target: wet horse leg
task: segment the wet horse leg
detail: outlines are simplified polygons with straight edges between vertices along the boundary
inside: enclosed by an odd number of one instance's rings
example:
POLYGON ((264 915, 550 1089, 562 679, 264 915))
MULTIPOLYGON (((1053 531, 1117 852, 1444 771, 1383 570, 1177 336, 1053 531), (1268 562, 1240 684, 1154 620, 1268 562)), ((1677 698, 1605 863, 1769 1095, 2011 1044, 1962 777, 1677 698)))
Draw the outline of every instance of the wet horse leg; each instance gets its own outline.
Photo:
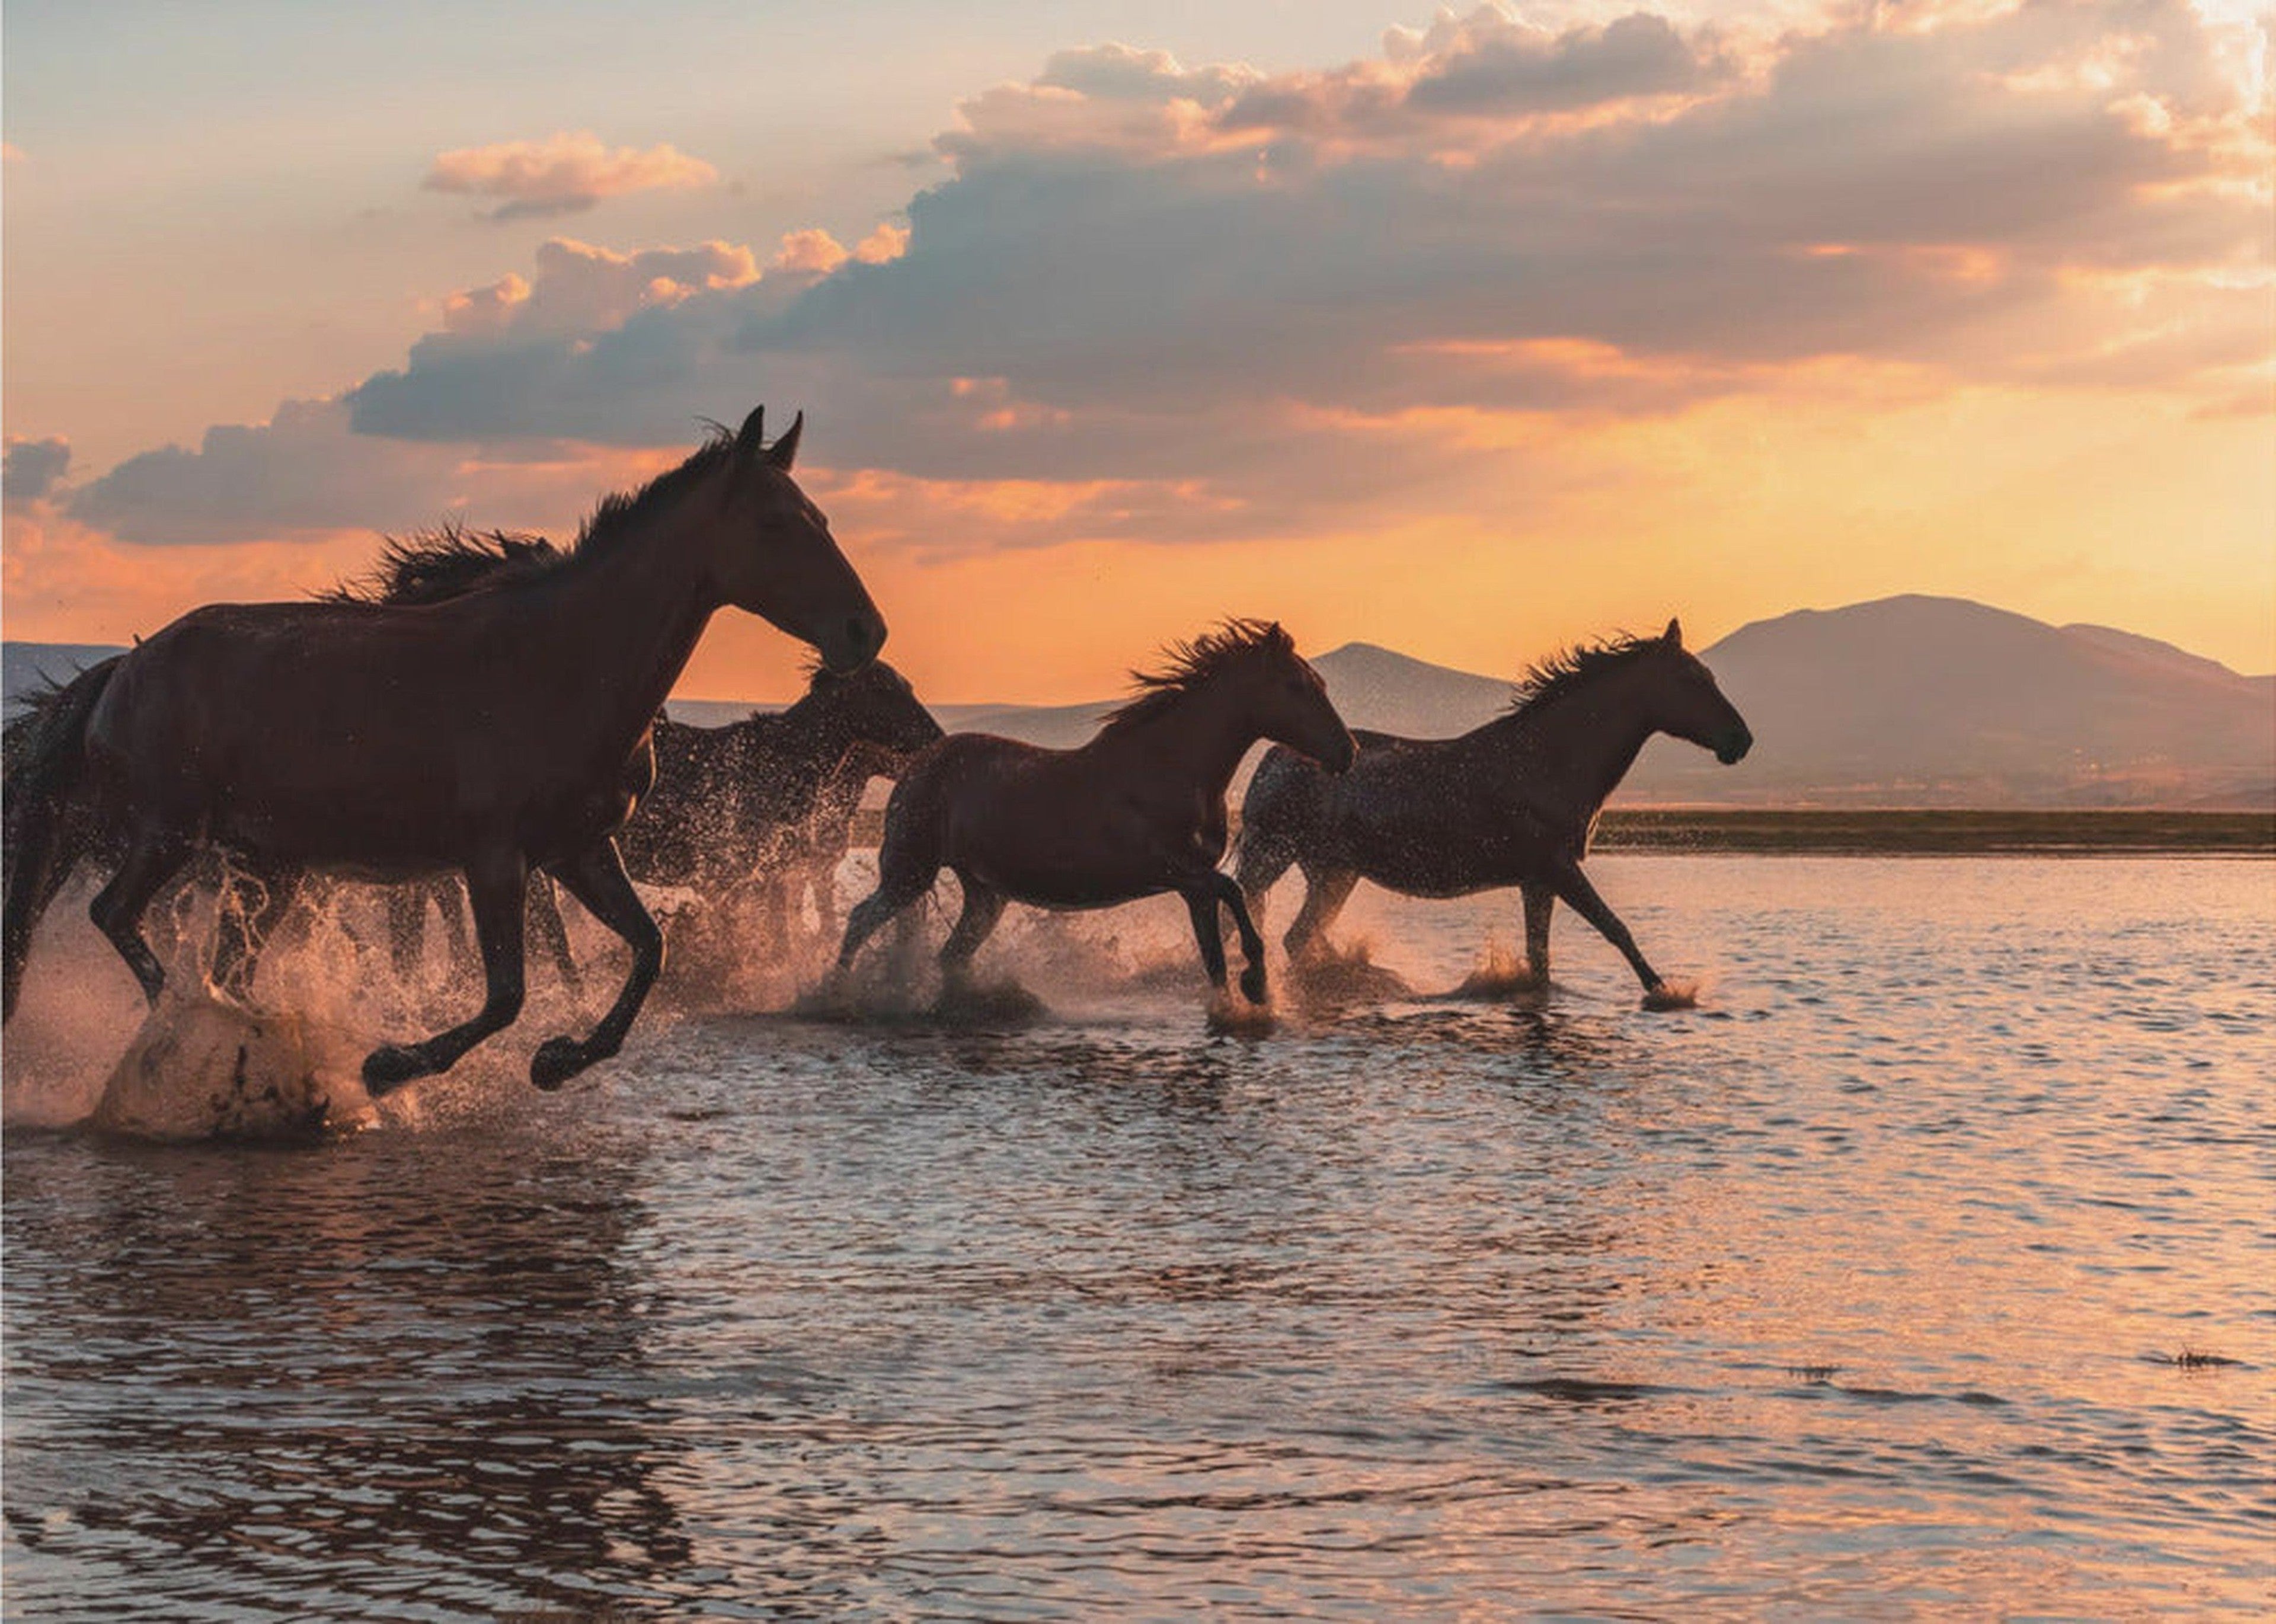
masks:
POLYGON ((1198 938, 1208 937, 1202 950, 1205 967, 1212 966, 1212 983, 1222 990, 1225 981, 1222 931, 1217 910, 1219 903, 1227 910, 1239 934, 1245 961, 1240 984, 1243 995, 1251 1004, 1263 1005, 1268 997, 1264 943, 1251 914, 1243 889, 1233 877, 1212 869, 1202 882, 1186 893, 1198 938))
POLYGON ((1304 902, 1284 940, 1292 961, 1301 963, 1316 957, 1326 957, 1331 951, 1324 934, 1347 902, 1360 877, 1356 870, 1339 869, 1316 869, 1308 865, 1303 868, 1307 888, 1304 902))
POLYGON ((140 984, 148 1003, 155 1006, 165 981, 165 971, 141 932, 141 917, 149 901, 189 857, 190 843, 173 831, 146 825, 136 831, 123 864, 89 905, 89 917, 118 952, 140 984))
POLYGON ((525 995, 523 936, 527 872, 520 851, 509 849, 487 854, 469 864, 465 876, 485 974, 486 998, 481 1009, 472 1020, 416 1044, 384 1044, 367 1057, 361 1070, 366 1089, 376 1097, 415 1078, 448 1070, 467 1050, 518 1018, 525 995))
MULTIPOLYGON (((945 990, 958 990, 968 983, 970 961, 999 921, 1008 900, 1005 894, 973 878, 960 869, 957 871, 963 898, 960 916, 940 952, 940 962, 945 990)), ((1222 985, 1223 974, 1221 952, 1216 979, 1222 985)))
POLYGON ((862 946, 876 931, 931 890, 938 875, 938 863, 915 860, 893 850, 890 842, 880 850, 880 877, 876 890, 851 910, 832 975, 839 978, 847 973, 862 946))
POLYGON ((530 1080, 540 1089, 552 1090, 595 1063, 616 1054, 664 964, 664 936, 626 874, 613 839, 606 839, 572 861, 554 868, 550 873, 596 919, 626 942, 632 951, 632 968, 616 1000, 587 1039, 580 1040, 564 1035, 547 1039, 532 1059, 530 1080))
POLYGON ((1547 884, 1528 884, 1522 889, 1528 979, 1534 984, 1544 988, 1548 985, 1550 957, 1550 929, 1557 892, 1547 884))
POLYGON ((1627 929, 1595 890, 1576 864, 1561 866, 1555 877, 1555 894, 1567 902, 1625 956, 1642 983, 1648 998, 1665 993, 1664 982, 1642 954, 1627 929))

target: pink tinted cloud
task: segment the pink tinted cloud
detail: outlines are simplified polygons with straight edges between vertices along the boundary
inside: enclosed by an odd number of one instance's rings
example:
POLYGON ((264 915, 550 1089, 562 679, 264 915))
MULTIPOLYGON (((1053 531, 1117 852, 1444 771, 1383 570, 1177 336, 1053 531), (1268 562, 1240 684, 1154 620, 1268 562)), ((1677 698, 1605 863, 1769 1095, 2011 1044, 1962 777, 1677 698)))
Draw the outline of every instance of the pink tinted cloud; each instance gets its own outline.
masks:
POLYGON ((565 215, 589 209, 604 199, 641 191, 685 189, 711 185, 719 178, 715 167, 664 143, 649 148, 610 148, 590 131, 557 133, 542 140, 516 140, 438 154, 423 183, 426 189, 499 200, 484 216, 495 221, 565 215))

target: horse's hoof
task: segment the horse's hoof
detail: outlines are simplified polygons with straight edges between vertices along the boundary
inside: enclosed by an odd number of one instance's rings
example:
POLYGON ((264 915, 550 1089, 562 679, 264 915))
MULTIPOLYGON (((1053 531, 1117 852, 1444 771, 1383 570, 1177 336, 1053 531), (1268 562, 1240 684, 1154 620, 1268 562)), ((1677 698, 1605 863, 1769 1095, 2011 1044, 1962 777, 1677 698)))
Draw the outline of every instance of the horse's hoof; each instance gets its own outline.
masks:
POLYGON ((363 1085, 368 1094, 376 1098, 433 1069, 419 1049, 413 1045, 386 1044, 367 1056, 361 1072, 363 1085))
POLYGON ((535 1052, 531 1064, 530 1079, 534 1086, 543 1091, 555 1091, 590 1063, 582 1043, 572 1037, 562 1036, 548 1039, 535 1052))
POLYGON ((1261 1006, 1267 1002, 1269 992, 1266 972, 1263 965, 1250 965, 1244 969, 1240 977, 1240 986, 1243 995, 1251 1004, 1261 1006))
POLYGON ((1658 1012, 1692 1009, 1697 1006, 1696 987, 1687 984, 1678 985, 1661 982, 1648 989, 1643 995, 1643 1006, 1645 1010, 1658 1012))

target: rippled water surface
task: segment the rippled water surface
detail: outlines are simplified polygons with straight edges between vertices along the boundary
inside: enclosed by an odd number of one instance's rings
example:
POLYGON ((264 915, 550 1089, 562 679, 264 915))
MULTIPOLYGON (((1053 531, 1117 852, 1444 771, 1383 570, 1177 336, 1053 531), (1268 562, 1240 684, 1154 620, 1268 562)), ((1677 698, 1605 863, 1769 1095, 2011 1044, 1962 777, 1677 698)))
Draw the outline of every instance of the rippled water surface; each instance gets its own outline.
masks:
MULTIPOLYGON (((517 1080, 543 1021, 360 1134, 313 1150, 172 1149, 19 1130, 4 1151, 5 1602, 10 1619, 920 1616, 1462 1615, 1732 1616, 2265 1613, 2275 1600, 2276 871, 2264 862, 1608 857, 1591 867, 1663 968, 1706 980, 1698 1011, 1647 1014, 1611 950, 1561 917, 1557 990, 1529 1002, 1375 1004, 1251 1038, 1212 1037, 1183 990, 1054 996, 1052 1019, 1009 1034, 717 1015, 645 1025, 625 1059, 558 1097, 517 1080)), ((1382 961, 1438 988, 1474 968, 1486 932, 1514 933, 1514 898, 1430 907, 1363 896, 1351 914, 1382 961)))

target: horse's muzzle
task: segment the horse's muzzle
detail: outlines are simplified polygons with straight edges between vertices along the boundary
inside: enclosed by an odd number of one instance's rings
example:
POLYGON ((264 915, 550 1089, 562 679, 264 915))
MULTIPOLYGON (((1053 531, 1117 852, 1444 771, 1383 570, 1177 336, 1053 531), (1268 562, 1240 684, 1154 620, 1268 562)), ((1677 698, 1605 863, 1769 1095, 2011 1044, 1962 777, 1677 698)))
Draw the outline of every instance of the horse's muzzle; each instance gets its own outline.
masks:
POLYGON ((1736 764, 1749 754, 1754 741, 1750 730, 1741 726, 1721 736, 1714 747, 1714 754, 1719 763, 1727 766, 1736 764))
POLYGON ((877 656, 888 633, 882 616, 872 610, 847 616, 841 624, 817 640, 816 645, 824 666, 833 673, 850 673, 864 667, 877 656))

